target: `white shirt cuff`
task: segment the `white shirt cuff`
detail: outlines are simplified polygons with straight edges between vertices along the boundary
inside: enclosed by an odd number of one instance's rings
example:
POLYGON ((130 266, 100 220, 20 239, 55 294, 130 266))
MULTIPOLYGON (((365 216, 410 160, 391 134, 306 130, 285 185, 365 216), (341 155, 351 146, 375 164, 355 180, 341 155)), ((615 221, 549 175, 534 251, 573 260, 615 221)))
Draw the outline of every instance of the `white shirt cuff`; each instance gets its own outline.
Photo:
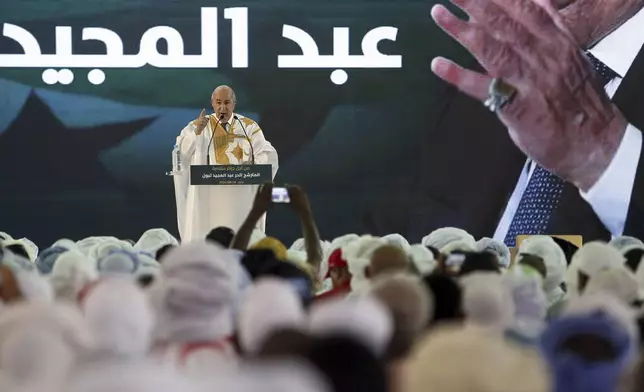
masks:
POLYGON ((616 153, 608 167, 596 183, 586 193, 580 191, 581 196, 589 203, 606 228, 614 236, 619 236, 623 233, 641 152, 642 146, 642 133, 635 127, 629 124, 616 153))

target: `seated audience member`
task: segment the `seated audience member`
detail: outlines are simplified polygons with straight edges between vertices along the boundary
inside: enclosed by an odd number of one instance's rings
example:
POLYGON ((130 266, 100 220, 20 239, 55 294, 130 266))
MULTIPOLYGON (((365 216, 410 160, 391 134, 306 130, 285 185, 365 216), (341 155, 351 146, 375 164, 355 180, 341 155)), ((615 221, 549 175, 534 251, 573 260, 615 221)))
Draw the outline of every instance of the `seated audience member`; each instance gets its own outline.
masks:
POLYGON ((230 248, 235 234, 234 230, 230 228, 221 226, 211 230, 206 236, 206 240, 214 242, 226 248, 230 248))

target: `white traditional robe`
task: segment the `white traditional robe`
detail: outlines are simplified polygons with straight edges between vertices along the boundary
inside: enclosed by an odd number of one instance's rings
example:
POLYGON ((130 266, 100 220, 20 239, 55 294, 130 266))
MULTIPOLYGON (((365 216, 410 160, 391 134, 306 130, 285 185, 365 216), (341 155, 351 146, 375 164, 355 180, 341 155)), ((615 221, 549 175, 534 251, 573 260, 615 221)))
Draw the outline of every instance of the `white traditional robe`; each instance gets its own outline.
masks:
MULTIPOLYGON (((200 135, 195 134, 196 120, 188 124, 177 138, 177 144, 180 148, 182 173, 174 176, 178 223, 180 235, 183 242, 204 238, 211 229, 220 226, 225 226, 237 231, 247 216, 253 203, 257 191, 258 185, 240 185, 196 186, 190 185, 189 172, 189 165, 207 165, 207 147, 215 127, 215 137, 210 148, 210 165, 222 165, 247 163, 251 161, 251 149, 240 122, 231 117, 227 133, 212 115, 208 124, 200 135)), ((256 164, 271 164, 273 179, 278 171, 278 156, 274 147, 266 140, 260 127, 255 121, 237 114, 243 124, 252 143, 256 164)), ((265 231, 265 215, 258 224, 258 230, 265 231)))

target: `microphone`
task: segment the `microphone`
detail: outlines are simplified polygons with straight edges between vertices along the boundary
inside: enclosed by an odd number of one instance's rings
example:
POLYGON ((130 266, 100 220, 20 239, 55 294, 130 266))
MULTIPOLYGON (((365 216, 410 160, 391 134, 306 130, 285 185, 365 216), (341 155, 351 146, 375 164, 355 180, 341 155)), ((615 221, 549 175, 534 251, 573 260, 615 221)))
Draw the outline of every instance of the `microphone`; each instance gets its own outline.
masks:
POLYGON ((251 162, 254 166, 255 162, 254 151, 251 139, 250 139, 244 126, 240 119, 235 114, 233 118, 239 122, 246 137, 249 143, 251 152, 251 162))
POLYGON ((210 165, 210 147, 213 141, 217 125, 218 125, 223 118, 225 114, 221 114, 217 119, 216 125, 213 127, 212 134, 210 140, 208 144, 207 151, 207 165, 210 165))

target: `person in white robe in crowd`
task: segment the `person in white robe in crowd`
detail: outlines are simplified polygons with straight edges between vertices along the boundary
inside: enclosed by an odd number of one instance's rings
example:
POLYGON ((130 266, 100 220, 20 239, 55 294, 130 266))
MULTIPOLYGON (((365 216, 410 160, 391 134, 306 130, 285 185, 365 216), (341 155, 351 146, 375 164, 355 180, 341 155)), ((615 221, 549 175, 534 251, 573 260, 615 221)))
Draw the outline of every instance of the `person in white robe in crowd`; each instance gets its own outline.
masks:
POLYGON ((500 266, 506 269, 510 267, 511 259, 511 254, 509 248, 502 242, 493 239, 491 238, 485 237, 476 242, 476 250, 479 252, 488 252, 496 255, 499 261, 500 266))
POLYGON ((321 337, 342 334, 352 337, 370 349, 373 354, 379 357, 384 356, 390 343, 394 330, 393 318, 389 310, 381 301, 367 294, 351 298, 333 298, 313 305, 310 310, 308 321, 308 330, 312 335, 321 337))
POLYGON ((464 230, 451 227, 446 227, 435 230, 431 233, 423 238, 421 242, 423 245, 435 248, 444 254, 448 254, 454 251, 460 251, 471 252, 476 250, 476 241, 474 237, 464 230))
POLYGON ((94 360, 121 361, 138 361, 146 357, 152 345, 154 321, 154 314, 148 298, 135 284, 132 280, 125 277, 112 277, 101 280, 90 288, 79 302, 88 327, 94 337, 94 345, 89 357, 94 360))
POLYGON ((234 266, 237 255, 232 251, 202 240, 179 246, 168 252, 161 267, 162 273, 148 290, 156 318, 155 342, 152 352, 153 357, 193 377, 200 378, 213 376, 212 369, 234 367, 237 359, 233 344, 234 324, 233 316, 236 297, 239 295, 234 266))
POLYGON ((610 268, 601 270, 594 275, 589 281, 583 293, 584 296, 589 295, 593 295, 597 293, 608 293, 613 295, 620 300, 626 306, 631 306, 635 307, 641 300, 640 292, 637 280, 634 274, 626 268, 610 268))
POLYGON ((153 228, 155 229, 150 229, 143 233, 139 240, 135 243, 134 248, 148 253, 152 255, 156 255, 156 252, 162 247, 166 245, 171 245, 176 246, 179 244, 178 240, 165 229, 161 228, 153 228))
POLYGON ((546 275, 544 283, 544 290, 548 299, 549 306, 553 306, 563 299, 565 295, 564 291, 560 286, 564 281, 567 265, 565 254, 559 245, 550 236, 537 235, 528 238, 521 242, 517 256, 519 259, 522 255, 527 254, 540 257, 544 262, 546 270, 546 275))
POLYGON ((260 278, 248 291, 244 298, 238 318, 237 334, 240 347, 247 356, 256 354, 271 334, 282 329, 304 330, 306 316, 300 298, 293 288, 285 281, 275 278, 260 278))
POLYGON ((584 291, 591 280, 602 270, 625 268, 625 257, 614 247, 600 241, 594 241, 585 244, 576 252, 566 273, 566 285, 568 289, 568 297, 580 296, 584 291))
POLYGON ((61 255, 53 267, 51 273, 45 276, 50 283, 53 289, 55 298, 60 301, 76 302, 78 293, 89 283, 98 278, 98 272, 95 260, 77 251, 70 251, 61 255))
POLYGON ((371 257, 377 249, 388 244, 382 238, 370 236, 363 236, 358 239, 350 242, 341 248, 342 256, 347 262, 349 271, 351 275, 351 291, 357 293, 366 292, 369 288, 369 282, 367 274, 366 276, 367 268, 371 262, 371 257))
MULTIPOLYGON (((227 86, 218 86, 211 95, 211 103, 215 113, 208 117, 203 109, 198 119, 191 122, 182 130, 176 142, 179 147, 184 170, 174 176, 179 231, 182 242, 203 238, 214 228, 220 226, 228 227, 236 231, 245 220, 252 205, 257 191, 257 186, 222 185, 218 186, 200 186, 190 185, 189 172, 189 165, 207 165, 209 156, 211 165, 268 164, 272 165, 272 179, 278 171, 278 156, 276 150, 266 139, 260 126, 253 120, 235 112, 236 104, 236 97, 233 89, 227 86), (212 137, 210 151, 206 150, 212 137)), ((258 222, 258 229, 265 232, 266 216, 258 222)))
POLYGON ((532 342, 537 338, 546 324, 546 318, 548 310, 548 301, 545 293, 543 289, 544 278, 536 269, 531 266, 523 264, 517 264, 508 270, 502 277, 502 283, 509 290, 514 306, 514 323, 509 327, 509 332, 517 334, 519 338, 528 340, 532 342))
POLYGON ((425 246, 421 244, 415 244, 410 246, 408 253, 410 259, 413 266, 416 270, 421 276, 425 276, 429 275, 437 268, 438 262, 435 258, 433 253, 425 246))
POLYGON ((77 308, 72 306, 57 304, 31 303, 25 302, 6 309, 0 315, 0 389, 4 392, 27 392, 44 388, 55 391, 63 383, 70 372, 77 366, 82 354, 93 347, 93 338, 77 308))

